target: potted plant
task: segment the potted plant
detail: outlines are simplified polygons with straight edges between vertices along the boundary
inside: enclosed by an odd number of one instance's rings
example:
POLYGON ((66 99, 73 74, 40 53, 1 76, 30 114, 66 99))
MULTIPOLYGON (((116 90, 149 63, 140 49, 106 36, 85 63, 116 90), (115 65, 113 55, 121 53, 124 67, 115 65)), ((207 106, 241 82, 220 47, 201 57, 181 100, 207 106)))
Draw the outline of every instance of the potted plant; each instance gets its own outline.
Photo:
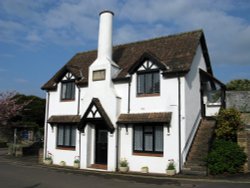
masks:
POLYGON ((74 166, 73 164, 74 168, 80 168, 80 163, 79 156, 76 156, 74 160, 74 166))
POLYGON ((166 170, 166 174, 169 176, 171 176, 175 175, 176 171, 174 161, 173 159, 170 159, 166 170))
POLYGON ((119 165, 120 163, 119 167, 119 171, 122 172, 128 172, 129 168, 127 160, 124 158, 125 159, 121 159, 119 165))
POLYGON ((51 165, 53 161, 52 156, 52 155, 49 151, 48 153, 44 160, 44 164, 49 165, 51 165))
POLYGON ((148 173, 149 172, 149 168, 147 166, 143 166, 142 168, 141 166, 141 172, 144 173, 148 173))
POLYGON ((64 161, 62 161, 58 164, 61 166, 66 166, 66 162, 64 161))

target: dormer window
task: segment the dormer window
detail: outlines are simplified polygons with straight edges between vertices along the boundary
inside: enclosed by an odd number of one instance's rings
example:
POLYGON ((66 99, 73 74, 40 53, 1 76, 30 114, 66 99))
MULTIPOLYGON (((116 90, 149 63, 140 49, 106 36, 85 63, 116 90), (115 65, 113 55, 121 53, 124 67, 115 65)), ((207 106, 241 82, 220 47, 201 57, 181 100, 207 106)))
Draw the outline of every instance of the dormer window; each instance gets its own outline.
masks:
POLYGON ((140 96, 151 94, 159 94, 160 92, 160 72, 158 68, 155 64, 148 60, 149 61, 145 61, 143 65, 138 69, 137 74, 137 95, 140 96))
POLYGON ((75 78, 71 73, 67 73, 64 77, 61 82, 61 100, 74 100, 75 98, 75 78))

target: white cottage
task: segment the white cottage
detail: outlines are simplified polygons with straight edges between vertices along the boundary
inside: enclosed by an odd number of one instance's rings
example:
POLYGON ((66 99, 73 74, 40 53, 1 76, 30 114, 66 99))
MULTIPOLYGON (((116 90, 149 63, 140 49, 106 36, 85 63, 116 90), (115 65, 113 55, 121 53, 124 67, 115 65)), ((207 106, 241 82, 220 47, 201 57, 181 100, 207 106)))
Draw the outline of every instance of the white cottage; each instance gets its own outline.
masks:
POLYGON ((46 114, 44 156, 52 155, 54 164, 59 164, 62 160, 69 166, 73 166, 74 159, 80 158, 80 169, 100 169, 110 171, 116 171, 119 165, 119 161, 124 158, 128 161, 130 171, 141 171, 142 166, 147 166, 151 173, 164 173, 170 159, 174 161, 178 173, 183 169, 197 131, 202 120, 209 116, 213 116, 223 104, 224 99, 221 90, 223 84, 214 78, 203 31, 199 30, 116 46, 112 47, 112 25, 113 13, 109 11, 102 11, 100 15, 98 50, 78 53, 47 82, 41 88, 46 91, 46 99, 47 103, 46 114))

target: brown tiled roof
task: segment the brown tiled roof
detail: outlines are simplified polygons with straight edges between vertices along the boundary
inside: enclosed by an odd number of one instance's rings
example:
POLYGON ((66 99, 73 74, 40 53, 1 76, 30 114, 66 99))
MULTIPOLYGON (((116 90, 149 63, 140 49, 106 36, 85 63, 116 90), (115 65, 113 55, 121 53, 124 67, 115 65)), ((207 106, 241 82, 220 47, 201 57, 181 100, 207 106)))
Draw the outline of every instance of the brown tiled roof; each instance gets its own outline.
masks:
POLYGON ((104 109, 101 103, 98 98, 93 98, 89 106, 83 116, 80 122, 79 129, 80 130, 84 130, 84 128, 88 122, 102 120, 104 120, 106 127, 110 132, 112 132, 114 131, 114 127, 110 119, 104 109), (101 116, 101 118, 88 118, 88 114, 89 114, 93 106, 95 106, 100 114, 101 116))
POLYGON ((49 123, 76 123, 80 122, 80 116, 78 115, 54 115, 55 116, 51 116, 47 121, 49 123))
POLYGON ((160 123, 170 123, 171 119, 171 112, 160 112, 156 113, 140 113, 124 114, 120 114, 120 115, 117 122, 119 124, 138 123, 145 123, 149 122, 160 123))
MULTIPOLYGON (((196 31, 188 32, 164 37, 156 38, 149 40, 142 41, 121 45, 113 47, 113 60, 121 69, 121 70, 115 79, 120 80, 126 77, 129 72, 133 67, 141 58, 145 53, 149 54, 157 60, 159 64, 161 64, 166 74, 176 73, 180 72, 183 73, 187 73, 190 68, 197 49, 198 45, 201 44, 204 56, 206 60, 208 71, 212 74, 204 35, 202 30, 198 30, 196 31)), ((60 80, 67 70, 71 72, 78 78, 77 83, 82 86, 87 85, 88 81, 88 67, 93 63, 97 56, 97 51, 87 51, 89 52, 78 53, 61 69, 46 83, 42 87, 42 89, 47 90, 56 89, 56 85, 60 80), (81 75, 83 76, 81 79, 81 75)))

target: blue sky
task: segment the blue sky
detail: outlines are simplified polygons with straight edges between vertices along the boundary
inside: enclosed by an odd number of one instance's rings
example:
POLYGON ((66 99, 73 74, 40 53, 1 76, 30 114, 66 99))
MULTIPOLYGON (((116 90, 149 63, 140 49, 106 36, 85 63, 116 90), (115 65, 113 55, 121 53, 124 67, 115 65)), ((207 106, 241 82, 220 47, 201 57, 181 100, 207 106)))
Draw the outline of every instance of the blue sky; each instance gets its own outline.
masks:
POLYGON ((239 79, 243 78, 250 79, 250 0, 204 0, 200 1, 194 0, 142 0, 138 1, 132 0, 24 0, 2 0, 0 3, 0 91, 14 90, 26 94, 38 95, 44 98, 45 94, 40 88, 61 67, 78 52, 96 49, 97 45, 99 11, 106 9, 112 10, 115 14, 114 19, 113 35, 114 45, 162 36, 199 29, 203 29, 204 31, 215 77, 225 83, 233 79, 239 79))

